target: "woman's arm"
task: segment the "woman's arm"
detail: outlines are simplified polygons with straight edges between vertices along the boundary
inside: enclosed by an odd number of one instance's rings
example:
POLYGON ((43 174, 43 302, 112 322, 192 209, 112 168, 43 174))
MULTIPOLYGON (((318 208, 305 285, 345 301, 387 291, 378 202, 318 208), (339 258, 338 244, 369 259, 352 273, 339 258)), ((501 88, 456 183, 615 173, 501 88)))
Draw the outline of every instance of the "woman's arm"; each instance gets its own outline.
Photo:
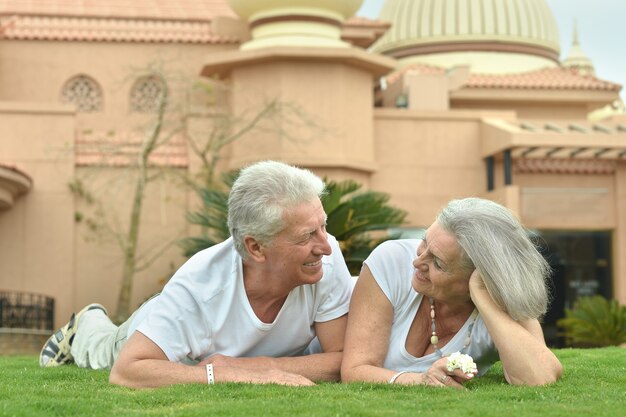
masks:
POLYGON ((376 282, 368 267, 364 265, 356 284, 351 299, 341 372, 342 382, 362 381, 371 382, 388 382, 396 372, 382 368, 387 352, 393 317, 393 307, 376 282))
POLYGON ((537 319, 516 322, 495 303, 489 294, 477 270, 475 270, 470 277, 470 294, 473 301, 479 311, 498 350, 506 380, 512 385, 542 385, 552 383, 558 380, 562 374, 563 369, 561 363, 546 345, 541 327, 537 319))
MULTIPOLYGON (((362 269, 351 299, 341 372, 342 382, 349 382, 363 381, 368 382, 388 383, 399 371, 391 370, 383 368, 384 361, 387 354, 393 318, 393 307, 373 277, 368 267, 364 265, 362 269)), ((469 379, 458 369, 453 372, 447 372, 445 368, 448 358, 442 358, 434 363, 432 367, 425 373, 409 372, 401 374, 393 383, 398 384, 422 384, 438 386, 463 387, 458 381, 469 379), (449 374, 451 378, 444 378, 449 374)))

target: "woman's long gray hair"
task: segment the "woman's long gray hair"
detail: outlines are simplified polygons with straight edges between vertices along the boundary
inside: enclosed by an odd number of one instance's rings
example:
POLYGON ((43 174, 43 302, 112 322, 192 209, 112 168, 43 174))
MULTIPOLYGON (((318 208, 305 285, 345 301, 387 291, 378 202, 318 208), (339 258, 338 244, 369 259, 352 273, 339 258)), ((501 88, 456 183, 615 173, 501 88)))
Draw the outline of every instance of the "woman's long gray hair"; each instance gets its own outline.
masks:
POLYGON ((507 312, 514 320, 537 319, 544 315, 550 298, 547 283, 551 271, 547 262, 529 238, 527 231, 508 209, 492 201, 476 198, 467 198, 459 200, 453 200, 438 214, 437 221, 444 229, 454 235, 465 253, 463 263, 468 270, 477 269, 481 275, 487 290, 496 303, 507 312))
POLYGON ((274 161, 262 161, 247 167, 242 170, 233 185, 228 199, 228 226, 236 249, 244 260, 248 257, 243 240, 246 235, 252 236, 264 245, 270 245, 274 237, 285 228, 284 213, 302 203, 309 202, 316 198, 321 197, 325 190, 325 184, 321 179, 310 171, 274 161))

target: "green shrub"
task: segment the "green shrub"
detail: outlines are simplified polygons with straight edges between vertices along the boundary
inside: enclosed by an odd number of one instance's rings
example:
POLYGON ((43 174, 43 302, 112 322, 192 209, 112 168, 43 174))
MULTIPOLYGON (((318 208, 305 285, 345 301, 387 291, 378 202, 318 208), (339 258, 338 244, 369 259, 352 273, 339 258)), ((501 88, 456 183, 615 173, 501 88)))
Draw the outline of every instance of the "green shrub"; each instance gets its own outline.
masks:
POLYGON ((587 347, 599 347, 626 344, 626 307, 619 304, 617 300, 608 300, 601 296, 595 296, 578 298, 573 309, 566 309, 564 318, 557 321, 558 326, 563 328, 567 343, 572 346, 587 347))

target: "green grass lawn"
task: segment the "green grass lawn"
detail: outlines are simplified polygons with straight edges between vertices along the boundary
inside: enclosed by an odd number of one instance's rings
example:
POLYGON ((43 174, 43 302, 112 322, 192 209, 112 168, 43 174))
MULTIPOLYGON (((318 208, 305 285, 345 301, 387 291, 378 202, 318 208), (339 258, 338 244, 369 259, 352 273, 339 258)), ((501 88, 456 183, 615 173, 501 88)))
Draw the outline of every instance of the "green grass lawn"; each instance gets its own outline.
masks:
POLYGON ((35 357, 0 357, 0 416, 282 416, 430 416, 434 417, 461 416, 562 416, 571 417, 626 416, 626 349, 616 347, 597 349, 564 349, 555 351, 565 367, 565 374, 557 384, 544 387, 512 387, 505 382, 499 363, 486 375, 467 384, 467 389, 462 391, 418 386, 414 387, 365 384, 348 384, 325 383, 312 387, 255 386, 244 384, 190 385, 151 390, 136 391, 108 384, 108 372, 84 370, 72 365, 54 369, 40 369, 35 357))

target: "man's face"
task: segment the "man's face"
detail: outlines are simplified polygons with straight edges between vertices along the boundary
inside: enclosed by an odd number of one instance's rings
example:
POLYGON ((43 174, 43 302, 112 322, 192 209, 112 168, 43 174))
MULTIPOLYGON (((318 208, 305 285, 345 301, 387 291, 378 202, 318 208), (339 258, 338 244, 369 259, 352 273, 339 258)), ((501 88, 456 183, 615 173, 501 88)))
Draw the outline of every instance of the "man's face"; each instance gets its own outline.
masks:
POLYGON ((285 213, 285 220, 286 228, 276 236, 270 246, 263 248, 269 272, 275 277, 280 277, 281 282, 289 283, 294 286, 317 283, 322 277, 322 256, 330 255, 332 251, 327 239, 326 227, 326 216, 320 200, 316 198, 310 202, 303 203, 285 213))

